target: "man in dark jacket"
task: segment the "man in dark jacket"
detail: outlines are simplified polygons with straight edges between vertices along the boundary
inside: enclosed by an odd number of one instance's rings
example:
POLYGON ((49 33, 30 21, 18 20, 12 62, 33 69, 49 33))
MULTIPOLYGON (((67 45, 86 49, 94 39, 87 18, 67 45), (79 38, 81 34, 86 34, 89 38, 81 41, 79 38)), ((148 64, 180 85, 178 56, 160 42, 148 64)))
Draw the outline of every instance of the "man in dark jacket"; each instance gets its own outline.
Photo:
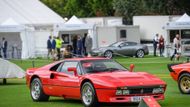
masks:
POLYGON ((3 36, 2 40, 3 44, 2 43, 3 55, 6 60, 7 56, 7 49, 8 43, 3 36))
POLYGON ((81 37, 79 36, 78 35, 77 44, 77 54, 80 58, 81 57, 82 53, 83 46, 81 37))
POLYGON ((52 56, 52 37, 50 35, 49 38, 47 41, 47 46, 48 52, 47 57, 49 58, 50 53, 52 56))
POLYGON ((56 60, 56 39, 55 41, 56 37, 54 35, 52 42, 52 48, 53 60, 56 60))

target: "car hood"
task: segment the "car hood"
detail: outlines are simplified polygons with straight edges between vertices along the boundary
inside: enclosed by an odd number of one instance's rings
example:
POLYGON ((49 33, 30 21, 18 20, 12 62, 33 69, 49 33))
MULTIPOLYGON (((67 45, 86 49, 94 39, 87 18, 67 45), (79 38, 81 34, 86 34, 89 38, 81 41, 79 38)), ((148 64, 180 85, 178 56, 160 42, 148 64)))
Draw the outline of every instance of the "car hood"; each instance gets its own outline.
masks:
POLYGON ((168 64, 168 68, 170 72, 174 72, 176 69, 178 71, 183 69, 184 72, 186 69, 189 69, 190 63, 175 63, 173 64, 168 64))
POLYGON ((162 85, 166 85, 166 83, 157 77, 153 75, 149 74, 145 72, 124 72, 120 71, 122 72, 109 72, 103 73, 89 74, 88 77, 89 78, 93 81, 91 82, 95 82, 96 86, 94 87, 99 88, 101 87, 102 89, 102 86, 111 87, 109 88, 114 87, 127 86, 131 87, 136 86, 149 86, 162 85))

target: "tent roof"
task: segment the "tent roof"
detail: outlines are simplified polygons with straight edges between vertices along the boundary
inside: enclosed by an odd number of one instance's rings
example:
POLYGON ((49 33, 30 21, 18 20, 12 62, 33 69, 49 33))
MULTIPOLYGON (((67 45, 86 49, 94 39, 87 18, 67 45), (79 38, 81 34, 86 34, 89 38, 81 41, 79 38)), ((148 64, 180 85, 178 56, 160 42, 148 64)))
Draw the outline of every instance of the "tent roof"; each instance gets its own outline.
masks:
POLYGON ((177 20, 175 21, 178 22, 190 22, 190 18, 186 13, 177 20))
POLYGON ((23 24, 41 25, 53 24, 58 23, 63 23, 65 22, 64 19, 54 12, 49 8, 38 0, 0 0, 0 23, 1 23, 5 20, 11 17, 15 19, 18 23, 23 24))
POLYGON ((8 25, 18 25, 16 26, 21 25, 13 19, 11 18, 9 18, 2 23, 0 24, 5 26, 8 25))
POLYGON ((86 24, 80 20, 74 15, 64 24, 86 24))
POLYGON ((190 29, 190 18, 186 13, 177 20, 176 21, 167 23, 166 26, 163 27, 166 29, 172 29, 170 30, 174 29, 172 30, 179 29, 190 29))
POLYGON ((94 24, 89 24, 85 23, 79 19, 75 16, 72 16, 67 22, 63 24, 59 24, 57 28, 55 28, 59 31, 79 31, 83 30, 84 32, 84 30, 88 31, 89 29, 93 29, 94 24))

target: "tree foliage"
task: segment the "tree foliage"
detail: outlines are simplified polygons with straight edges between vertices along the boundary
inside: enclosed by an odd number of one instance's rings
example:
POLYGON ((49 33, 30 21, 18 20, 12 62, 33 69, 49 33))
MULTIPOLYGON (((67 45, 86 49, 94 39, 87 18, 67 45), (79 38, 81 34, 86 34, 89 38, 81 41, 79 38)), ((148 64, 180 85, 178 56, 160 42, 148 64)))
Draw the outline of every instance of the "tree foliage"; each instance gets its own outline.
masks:
POLYGON ((121 16, 128 21, 132 21, 132 17, 135 15, 180 15, 184 13, 186 13, 190 14, 190 0, 41 0, 41 1, 53 10, 63 17, 70 17, 73 15, 75 15, 79 17, 85 17, 104 16, 121 16))

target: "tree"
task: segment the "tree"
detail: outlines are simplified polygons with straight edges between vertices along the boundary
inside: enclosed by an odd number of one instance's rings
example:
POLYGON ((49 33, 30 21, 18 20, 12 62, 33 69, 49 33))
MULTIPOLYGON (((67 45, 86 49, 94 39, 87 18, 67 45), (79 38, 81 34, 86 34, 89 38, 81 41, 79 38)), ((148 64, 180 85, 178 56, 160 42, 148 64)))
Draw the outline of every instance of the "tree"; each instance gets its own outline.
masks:
POLYGON ((73 15, 75 15, 79 17, 85 17, 104 16, 121 16, 125 19, 123 20, 131 23, 133 15, 178 15, 182 14, 186 12, 186 13, 190 14, 190 0, 41 0, 41 1, 53 10, 63 17, 70 17, 73 15))
POLYGON ((114 11, 112 1, 114 0, 88 0, 88 5, 90 6, 93 13, 92 16, 95 16, 93 15, 98 16, 113 16, 114 15, 114 11))
POLYGON ((67 16, 65 14, 64 8, 68 0, 39 0, 42 2, 50 8, 61 16, 63 17, 67 16))
POLYGON ((134 15, 138 15, 143 13, 144 11, 141 4, 141 0, 113 0, 113 7, 115 10, 115 15, 118 16, 124 16, 124 20, 127 20, 128 23, 131 23, 132 22, 132 18, 134 15))

